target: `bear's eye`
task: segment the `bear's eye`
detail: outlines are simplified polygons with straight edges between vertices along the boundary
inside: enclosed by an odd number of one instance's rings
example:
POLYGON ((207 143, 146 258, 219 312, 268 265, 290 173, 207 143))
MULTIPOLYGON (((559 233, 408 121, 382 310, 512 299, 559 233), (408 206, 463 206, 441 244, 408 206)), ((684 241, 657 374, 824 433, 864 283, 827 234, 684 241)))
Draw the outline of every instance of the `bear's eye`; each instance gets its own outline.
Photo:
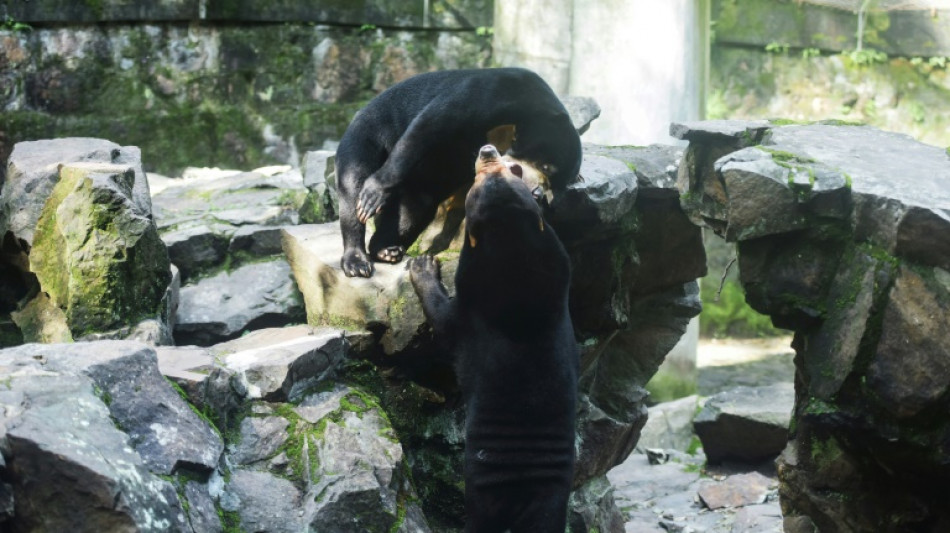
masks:
POLYGON ((553 165, 549 164, 543 164, 539 167, 541 172, 547 176, 549 176, 554 172, 555 168, 553 165))
POLYGON ((523 170, 520 164, 511 164, 509 168, 512 173, 513 174, 518 177, 521 178, 523 177, 523 170))

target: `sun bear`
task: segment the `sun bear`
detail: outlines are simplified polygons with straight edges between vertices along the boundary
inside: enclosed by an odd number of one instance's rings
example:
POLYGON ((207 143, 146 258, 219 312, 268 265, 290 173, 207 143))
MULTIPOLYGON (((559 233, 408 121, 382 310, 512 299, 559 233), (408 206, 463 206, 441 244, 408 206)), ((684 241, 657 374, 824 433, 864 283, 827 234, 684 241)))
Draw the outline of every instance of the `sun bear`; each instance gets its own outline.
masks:
POLYGON ((581 159, 581 142, 566 109, 548 85, 534 72, 516 68, 436 71, 412 77, 382 92, 354 117, 337 148, 336 164, 339 190, 339 212, 344 251, 340 264, 346 276, 370 277, 373 272, 372 261, 399 262, 407 249, 433 219, 438 205, 472 181, 470 163, 492 132, 502 127, 513 128, 514 137, 506 155, 539 170, 550 189, 561 190, 577 178, 581 159), (365 248, 365 223, 374 216, 375 232, 365 248))
POLYGON ((465 479, 466 532, 564 532, 574 464, 575 416, 579 354, 568 309, 571 261, 553 229, 547 224, 528 186, 520 178, 520 165, 503 161, 492 145, 482 147, 477 160, 475 181, 465 199, 466 233, 456 275, 456 296, 450 299, 441 281, 439 265, 433 256, 418 256, 409 261, 410 278, 435 336, 451 354, 466 406, 465 479))

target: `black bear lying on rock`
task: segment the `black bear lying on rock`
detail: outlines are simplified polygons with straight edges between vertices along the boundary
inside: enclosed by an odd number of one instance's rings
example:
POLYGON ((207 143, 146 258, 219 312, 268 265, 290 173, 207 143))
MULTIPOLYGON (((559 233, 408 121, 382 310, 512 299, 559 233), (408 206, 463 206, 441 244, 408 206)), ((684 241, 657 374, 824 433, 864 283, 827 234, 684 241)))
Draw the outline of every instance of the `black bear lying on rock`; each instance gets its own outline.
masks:
POLYGON ((545 222, 528 186, 520 179, 521 166, 502 161, 497 150, 489 145, 481 149, 476 166, 477 177, 465 200, 466 236, 456 275, 456 298, 450 299, 441 281, 438 262, 431 256, 415 257, 409 263, 410 277, 435 336, 451 351, 466 405, 465 494, 468 532, 518 532, 563 533, 566 523, 566 511, 573 476, 577 379, 579 355, 568 310, 570 264, 568 255, 552 228, 545 222))
POLYGON ((358 113, 346 131, 337 150, 336 163, 339 191, 340 220, 344 249, 341 265, 346 276, 370 277, 374 271, 370 260, 394 263, 401 260, 406 250, 433 219, 438 205, 472 181, 470 162, 492 132, 501 127, 513 127, 514 140, 507 155, 539 171, 553 190, 563 189, 577 177, 581 159, 581 144, 577 133, 564 106, 545 82, 531 71, 513 68, 443 71, 419 75, 397 84, 380 94, 358 113), (365 246, 365 225, 370 217, 375 217, 375 232, 370 240, 368 255, 365 246))

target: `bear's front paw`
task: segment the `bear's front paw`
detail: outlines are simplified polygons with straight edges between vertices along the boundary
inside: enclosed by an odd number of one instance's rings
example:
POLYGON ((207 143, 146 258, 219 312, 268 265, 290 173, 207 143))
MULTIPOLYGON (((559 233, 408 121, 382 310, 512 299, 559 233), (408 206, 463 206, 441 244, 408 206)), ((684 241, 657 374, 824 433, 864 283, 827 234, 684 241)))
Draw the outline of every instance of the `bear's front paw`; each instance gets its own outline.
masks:
POLYGON ((360 222, 365 224, 369 218, 379 213, 388 194, 375 178, 371 177, 364 183, 360 192, 357 204, 357 216, 360 222))
POLYGON ((410 274, 410 280, 418 292, 421 285, 428 282, 440 282, 440 266, 437 258, 431 255, 422 255, 410 259, 408 263, 408 267, 410 274))
POLYGON ((372 276, 374 269, 372 264, 366 254, 360 250, 355 249, 346 251, 341 259, 341 266, 346 277, 363 277, 368 278, 372 276))

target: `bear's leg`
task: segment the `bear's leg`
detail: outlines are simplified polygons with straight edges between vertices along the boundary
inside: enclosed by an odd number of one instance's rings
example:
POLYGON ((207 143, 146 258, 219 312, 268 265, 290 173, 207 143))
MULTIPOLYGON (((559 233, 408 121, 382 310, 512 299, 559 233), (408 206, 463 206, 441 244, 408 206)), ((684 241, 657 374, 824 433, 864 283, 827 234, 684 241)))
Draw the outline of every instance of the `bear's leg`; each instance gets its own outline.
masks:
POLYGON ((406 248, 402 246, 399 240, 399 200, 404 194, 390 195, 389 201, 381 206, 374 218, 375 230, 369 241, 368 248, 369 256, 375 261, 390 263, 397 263, 402 260, 406 248))
POLYGON ((454 318, 450 299, 441 278, 440 266, 438 260, 433 256, 427 255, 410 258, 408 266, 410 274, 410 280, 420 300, 426 319, 438 337, 447 338, 452 334, 451 329, 454 318))
POLYGON ((369 247, 369 254, 379 261, 393 263, 401 261, 406 251, 432 221, 439 202, 430 194, 416 190, 405 190, 391 196, 389 202, 383 206, 376 218, 376 231, 370 240, 369 247))
POLYGON ((569 496, 569 489, 560 491, 553 487, 541 489, 534 499, 528 503, 523 511, 511 525, 510 533, 559 533, 565 531, 567 524, 567 511, 569 496))
POLYGON ((339 191, 339 218, 344 248, 341 265, 345 275, 349 277, 371 277, 374 269, 365 249, 365 225, 359 219, 356 206, 357 200, 362 186, 367 177, 372 174, 374 165, 380 160, 380 155, 374 158, 368 157, 369 161, 351 161, 342 154, 338 154, 337 164, 339 191))

